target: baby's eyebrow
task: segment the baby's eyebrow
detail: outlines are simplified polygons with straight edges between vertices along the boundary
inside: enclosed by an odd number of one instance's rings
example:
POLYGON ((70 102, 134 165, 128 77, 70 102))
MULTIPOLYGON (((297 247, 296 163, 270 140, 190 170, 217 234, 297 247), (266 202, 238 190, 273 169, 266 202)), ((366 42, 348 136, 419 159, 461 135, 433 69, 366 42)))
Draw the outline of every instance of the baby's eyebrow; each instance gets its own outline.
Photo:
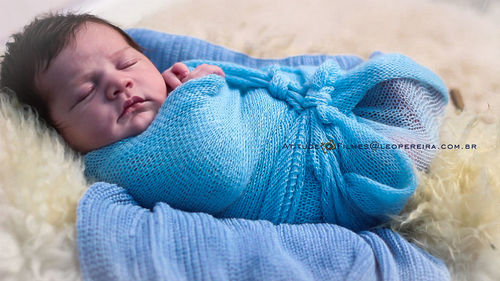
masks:
POLYGON ((70 83, 74 86, 78 86, 80 84, 84 81, 86 81, 90 79, 94 74, 91 72, 84 73, 86 74, 76 76, 70 83))
POLYGON ((133 48, 131 46, 127 46, 115 52, 108 56, 109 59, 113 60, 120 56, 123 53, 129 49, 133 48))

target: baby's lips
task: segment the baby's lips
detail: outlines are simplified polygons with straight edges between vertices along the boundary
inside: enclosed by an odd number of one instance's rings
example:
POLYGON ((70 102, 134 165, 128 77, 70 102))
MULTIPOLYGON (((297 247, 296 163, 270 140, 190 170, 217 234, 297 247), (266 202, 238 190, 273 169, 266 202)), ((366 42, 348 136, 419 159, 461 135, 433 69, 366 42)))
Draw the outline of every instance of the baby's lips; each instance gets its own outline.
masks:
POLYGON ((138 96, 132 96, 132 97, 126 100, 123 105, 122 110, 122 111, 119 118, 120 118, 124 115, 128 108, 132 106, 137 103, 141 103, 144 102, 144 99, 138 96))

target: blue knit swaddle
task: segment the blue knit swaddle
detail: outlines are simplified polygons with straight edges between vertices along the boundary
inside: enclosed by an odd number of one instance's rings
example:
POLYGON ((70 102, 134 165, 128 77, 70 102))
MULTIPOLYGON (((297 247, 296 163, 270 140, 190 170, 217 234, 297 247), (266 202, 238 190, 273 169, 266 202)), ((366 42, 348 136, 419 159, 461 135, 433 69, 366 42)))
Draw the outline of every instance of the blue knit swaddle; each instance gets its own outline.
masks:
POLYGON ((126 280, 135 281, 180 280, 257 280, 261 281, 289 280, 298 281, 331 280, 436 281, 451 280, 445 264, 407 241, 401 236, 387 229, 379 229, 357 233, 333 224, 274 225, 264 220, 255 221, 240 219, 215 219, 208 214, 183 212, 172 208, 164 203, 158 203, 152 211, 139 207, 132 197, 122 188, 109 183, 97 183, 90 187, 80 201, 77 214, 78 250, 83 280, 94 281, 126 280))
POLYGON ((203 61, 186 62, 192 68, 202 63, 216 64, 224 70, 227 78, 211 75, 184 83, 169 95, 152 124, 141 134, 88 153, 85 158, 87 176, 100 181, 115 183, 126 188, 139 204, 151 208, 157 202, 165 202, 177 209, 209 213, 219 217, 235 217, 253 219, 267 219, 274 223, 330 222, 359 231, 386 221, 388 215, 398 213, 417 186, 412 161, 420 168, 425 168, 432 156, 430 151, 391 149, 365 149, 365 145, 401 143, 437 143, 437 120, 447 101, 447 91, 443 83, 435 74, 404 56, 394 55, 378 55, 350 70, 343 70, 336 61, 330 60, 318 67, 310 66, 291 67, 271 66, 258 69, 225 62, 203 61), (323 143, 334 143, 338 146, 332 150, 317 149, 323 143), (357 148, 340 147, 340 144, 361 146, 357 148))

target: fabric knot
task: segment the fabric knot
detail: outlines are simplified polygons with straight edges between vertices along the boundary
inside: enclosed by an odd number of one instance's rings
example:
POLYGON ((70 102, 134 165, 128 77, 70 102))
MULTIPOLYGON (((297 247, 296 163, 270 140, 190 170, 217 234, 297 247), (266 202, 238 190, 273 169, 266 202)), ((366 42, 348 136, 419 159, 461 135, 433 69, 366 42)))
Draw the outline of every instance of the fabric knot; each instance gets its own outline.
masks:
POLYGON ((341 120, 345 122, 349 121, 348 120, 348 117, 344 114, 339 111, 338 108, 331 106, 322 104, 315 107, 316 112, 318 121, 325 125, 330 125, 336 122, 336 120, 341 120))
POLYGON ((335 89, 333 85, 341 74, 340 68, 337 62, 333 61, 328 61, 320 66, 314 73, 308 82, 304 83, 304 74, 301 70, 289 68, 277 65, 271 65, 262 70, 250 69, 240 69, 236 67, 228 67, 224 68, 226 75, 226 81, 240 88, 251 87, 260 87, 267 88, 271 96, 277 99, 284 101, 296 111, 301 111, 305 109, 317 107, 319 105, 332 105, 332 99, 335 89))
POLYGON ((309 83, 311 87, 320 90, 326 87, 332 86, 335 82, 342 75, 342 71, 337 61, 329 60, 324 63, 320 65, 310 80, 309 83))
POLYGON ((302 104, 305 97, 302 95, 303 89, 297 85, 294 84, 288 76, 288 74, 283 72, 278 66, 271 66, 268 71, 270 79, 268 86, 269 91, 275 98, 286 101, 290 106, 296 110, 302 110, 303 108, 302 104))
POLYGON ((331 103, 332 99, 332 95, 335 89, 333 86, 327 86, 329 87, 324 87, 319 90, 311 89, 309 89, 306 96, 305 96, 303 104, 302 103, 303 108, 307 108, 316 107, 319 105, 327 105, 331 103))
POLYGON ((271 77, 268 88, 276 98, 283 100, 285 100, 289 90, 288 86, 290 82, 288 78, 276 67, 272 67, 269 72, 269 74, 271 77))

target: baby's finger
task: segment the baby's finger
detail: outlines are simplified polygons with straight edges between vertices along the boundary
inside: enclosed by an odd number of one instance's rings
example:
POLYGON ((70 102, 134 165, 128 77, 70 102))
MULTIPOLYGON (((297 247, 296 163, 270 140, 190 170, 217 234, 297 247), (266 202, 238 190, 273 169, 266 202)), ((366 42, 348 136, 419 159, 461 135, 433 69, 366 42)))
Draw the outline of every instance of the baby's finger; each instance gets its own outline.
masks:
POLYGON ((215 65, 201 64, 203 65, 198 66, 197 69, 200 68, 200 72, 201 71, 207 75, 210 74, 216 74, 223 77, 225 76, 225 74, 221 68, 215 65))
POLYGON ((185 64, 181 62, 177 62, 171 67, 171 71, 177 76, 179 80, 183 80, 189 73, 189 69, 188 68, 185 64))
POLYGON ((169 92, 173 90, 182 84, 181 80, 178 78, 176 74, 169 69, 162 73, 162 76, 166 84, 167 88, 167 92, 169 92))
POLYGON ((219 66, 211 65, 210 64, 210 68, 209 70, 211 74, 216 74, 220 76, 225 77, 225 73, 224 72, 219 66))
POLYGON ((225 76, 225 74, 221 68, 217 66, 213 65, 202 64, 197 67, 190 73, 188 75, 185 79, 182 80, 182 82, 185 82, 192 79, 200 78, 206 76, 210 74, 215 74, 219 75, 223 77, 225 76))

